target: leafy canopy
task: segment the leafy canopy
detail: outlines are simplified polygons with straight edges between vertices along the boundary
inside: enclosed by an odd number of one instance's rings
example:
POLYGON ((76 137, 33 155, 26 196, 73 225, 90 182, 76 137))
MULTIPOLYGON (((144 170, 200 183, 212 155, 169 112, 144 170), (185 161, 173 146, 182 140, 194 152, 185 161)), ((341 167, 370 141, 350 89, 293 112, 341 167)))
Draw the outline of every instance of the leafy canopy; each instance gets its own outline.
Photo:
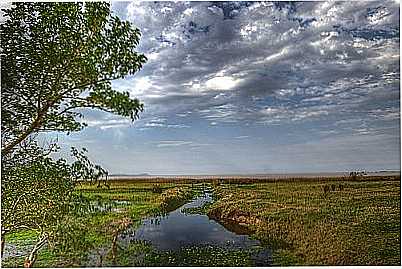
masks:
POLYGON ((39 132, 54 131, 72 132, 81 130, 85 125, 78 120, 83 108, 98 109, 130 118, 134 121, 143 110, 143 105, 137 98, 131 98, 128 92, 119 92, 112 89, 110 81, 132 75, 138 71, 147 60, 145 56, 135 51, 140 37, 140 31, 128 22, 122 20, 110 13, 110 4, 103 2, 71 3, 14 3, 10 9, 3 10, 5 20, 0 24, 1 50, 1 94, 2 182, 1 186, 2 250, 4 245, 4 234, 21 229, 37 230, 41 237, 26 261, 28 267, 32 266, 36 258, 36 253, 48 239, 57 233, 57 229, 65 217, 79 202, 73 192, 77 180, 97 179, 101 175, 107 173, 101 167, 90 162, 83 151, 71 149, 76 161, 69 163, 64 159, 54 160, 50 154, 58 150, 57 143, 52 143, 48 146, 39 145, 36 138, 39 132))
POLYGON ((136 120, 144 105, 136 98, 132 99, 128 92, 119 92, 111 89, 111 81, 133 74, 139 70, 146 61, 146 56, 135 51, 140 37, 140 31, 128 22, 121 20, 110 13, 110 4, 102 2, 88 3, 15 3, 11 9, 4 10, 6 20, 0 27, 2 46, 1 58, 2 116, 2 155, 9 154, 25 139, 32 133, 43 131, 80 131, 85 124, 78 122, 76 117, 82 117, 78 109, 83 108, 94 108, 118 114, 136 120))
POLYGON ((35 230, 41 233, 49 229, 49 226, 58 221, 60 217, 59 213, 68 211, 68 206, 72 191, 74 187, 74 180, 70 176, 72 167, 66 163, 64 159, 54 160, 48 156, 51 151, 46 151, 37 145, 37 141, 32 141, 23 144, 23 150, 18 150, 14 152, 12 159, 3 159, 2 168, 2 182, 1 186, 2 194, 1 205, 2 233, 9 232, 25 229, 30 229, 35 230))

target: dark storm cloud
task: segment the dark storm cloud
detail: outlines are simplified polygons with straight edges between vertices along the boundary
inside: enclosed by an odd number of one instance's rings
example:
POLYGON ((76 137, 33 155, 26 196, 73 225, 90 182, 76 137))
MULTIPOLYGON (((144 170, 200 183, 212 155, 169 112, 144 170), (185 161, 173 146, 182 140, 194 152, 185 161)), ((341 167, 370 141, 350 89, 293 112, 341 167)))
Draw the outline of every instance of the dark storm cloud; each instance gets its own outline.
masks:
MULTIPOLYGON (((156 103, 162 111, 187 109, 195 111, 205 111, 205 107, 211 107, 211 113, 223 104, 239 108, 228 115, 244 113, 241 105, 250 105, 251 100, 270 96, 274 98, 281 92, 292 92, 301 87, 308 92, 313 90, 324 93, 334 83, 341 83, 344 88, 361 88, 361 95, 367 95, 375 89, 364 84, 355 85, 356 81, 361 81, 368 77, 372 80, 381 80, 382 76, 393 72, 399 74, 399 10, 396 2, 376 2, 286 3, 206 2, 197 3, 191 2, 132 2, 124 12, 121 8, 116 11, 139 27, 143 33, 140 49, 150 58, 149 62, 131 83, 132 93, 144 99, 151 106, 156 103), (218 102, 215 97, 228 91, 232 92, 232 97, 218 102), (137 79, 145 76, 149 81, 149 85, 144 85, 137 79), (162 109, 164 103, 169 105, 162 109)), ((336 93, 331 93, 333 98, 348 99, 361 98, 354 93, 343 91, 343 96, 336 93)), ((311 98, 310 94, 288 96, 289 100, 298 101, 311 98)), ((399 83, 399 78, 394 76, 392 92, 397 92, 399 83)), ((281 105, 280 110, 289 110, 295 108, 281 105)), ((270 101, 278 102, 286 96, 282 95, 279 99, 270 101)), ((329 113, 336 113, 336 109, 328 109, 329 113)), ((259 121, 260 114, 256 112, 255 117, 259 121)), ((326 105, 321 102, 317 99, 317 105, 326 105)), ((318 110, 311 104, 311 111, 318 110)))
POLYGON ((399 106, 399 5, 391 1, 354 2, 150 2, 133 2, 129 4, 113 4, 114 11, 140 28, 143 34, 139 49, 150 58, 144 69, 131 79, 114 83, 116 88, 127 90, 144 100, 148 112, 143 122, 148 118, 177 115, 185 115, 177 119, 190 117, 194 120, 207 120, 213 122, 242 122, 261 124, 328 119, 350 119, 364 117, 363 121, 370 121, 373 117, 364 115, 359 112, 382 113, 393 111, 399 106))

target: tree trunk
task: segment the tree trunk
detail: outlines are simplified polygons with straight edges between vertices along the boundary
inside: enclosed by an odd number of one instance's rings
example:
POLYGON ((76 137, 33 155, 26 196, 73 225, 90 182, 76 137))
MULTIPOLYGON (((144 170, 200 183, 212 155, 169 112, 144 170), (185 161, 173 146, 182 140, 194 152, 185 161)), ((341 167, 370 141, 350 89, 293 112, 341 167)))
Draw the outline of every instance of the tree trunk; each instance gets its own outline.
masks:
POLYGON ((39 241, 34 247, 31 252, 29 256, 25 258, 24 264, 24 268, 32 268, 37 258, 37 252, 44 246, 47 241, 47 236, 43 235, 39 241))
POLYGON ((114 266, 116 263, 117 247, 117 243, 118 233, 117 233, 113 236, 112 245, 111 251, 112 253, 112 260, 114 266))
POLYGON ((10 230, 3 230, 1 233, 1 258, 3 257, 5 245, 5 239, 6 233, 10 230))
POLYGON ((103 267, 103 255, 101 254, 99 254, 99 262, 96 267, 103 267))
POLYGON ((4 250, 5 244, 5 236, 6 235, 2 234, 1 239, 1 257, 3 257, 4 250))
POLYGON ((28 129, 24 131, 21 135, 14 140, 12 141, 4 147, 1 151, 1 155, 4 156, 12 152, 13 148, 19 144, 23 141, 39 127, 43 116, 46 111, 41 113, 40 113, 36 119, 35 120, 28 128, 28 129))

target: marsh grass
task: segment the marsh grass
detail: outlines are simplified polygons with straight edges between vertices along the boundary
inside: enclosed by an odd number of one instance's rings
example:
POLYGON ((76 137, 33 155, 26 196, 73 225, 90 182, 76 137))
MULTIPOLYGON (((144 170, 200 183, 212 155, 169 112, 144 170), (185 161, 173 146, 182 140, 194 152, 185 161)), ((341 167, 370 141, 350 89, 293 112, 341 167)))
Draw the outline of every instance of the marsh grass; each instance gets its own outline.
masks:
MULTIPOLYGON (((78 186, 76 192, 82 196, 84 200, 89 201, 89 207, 66 220, 60 232, 60 243, 53 248, 46 247, 39 252, 36 267, 67 267, 84 265, 91 251, 104 247, 110 250, 117 233, 131 225, 138 225, 141 219, 148 216, 155 216, 163 214, 180 206, 192 197, 192 189, 185 185, 166 183, 155 184, 151 183, 125 182, 113 181, 106 187, 99 188, 96 184, 82 184, 78 186)), ((27 231, 22 231, 7 235, 7 243, 19 246, 30 243, 37 236, 35 232, 27 231)), ((24 256, 19 257, 12 257, 2 260, 2 267, 22 267, 24 256)), ((104 259, 113 258, 107 250, 104 259)))
MULTIPOLYGON (((207 185, 214 188, 213 197, 215 202, 206 204, 202 207, 185 210, 190 214, 203 214, 207 212, 210 217, 220 220, 230 220, 248 228, 251 232, 253 237, 258 239, 269 248, 274 249, 273 258, 274 265, 400 265, 400 178, 392 177, 382 178, 337 179, 314 179, 258 180, 252 179, 210 180, 211 184, 189 180, 177 181, 158 180, 149 182, 133 181, 111 181, 109 187, 99 188, 95 185, 83 184, 76 189, 78 193, 95 205, 90 212, 84 211, 66 222, 66 229, 64 246, 57 249, 47 247, 39 252, 36 267, 98 266, 99 255, 102 251, 102 266, 199 266, 252 266, 250 252, 227 250, 210 246, 184 249, 178 253, 157 251, 150 245, 143 242, 137 242, 121 248, 117 247, 118 251, 112 256, 113 241, 120 224, 136 227, 144 217, 157 216, 179 207, 204 190, 207 185)), ((37 236, 34 232, 23 231, 7 235, 7 243, 18 245, 27 244, 37 236)), ((18 267, 23 265, 23 257, 7 258, 1 262, 3 267, 18 267)))
POLYGON ((281 265, 293 264, 314 265, 396 265, 400 264, 400 181, 378 181, 300 182, 279 182, 246 184, 221 184, 215 187, 216 194, 219 199, 209 210, 209 215, 222 219, 230 219, 246 224, 251 228, 258 239, 276 248, 274 263, 281 265))

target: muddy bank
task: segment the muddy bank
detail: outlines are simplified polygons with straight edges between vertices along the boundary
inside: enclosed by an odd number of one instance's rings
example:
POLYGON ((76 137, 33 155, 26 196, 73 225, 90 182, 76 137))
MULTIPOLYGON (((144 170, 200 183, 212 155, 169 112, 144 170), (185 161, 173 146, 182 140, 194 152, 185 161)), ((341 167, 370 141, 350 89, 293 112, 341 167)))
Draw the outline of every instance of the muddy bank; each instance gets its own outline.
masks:
POLYGON ((213 220, 217 221, 230 230, 235 229, 240 233, 251 234, 256 230, 256 226, 262 224, 262 220, 253 215, 249 212, 245 212, 237 209, 228 210, 222 206, 220 207, 215 207, 211 208, 207 213, 208 217, 213 220))

